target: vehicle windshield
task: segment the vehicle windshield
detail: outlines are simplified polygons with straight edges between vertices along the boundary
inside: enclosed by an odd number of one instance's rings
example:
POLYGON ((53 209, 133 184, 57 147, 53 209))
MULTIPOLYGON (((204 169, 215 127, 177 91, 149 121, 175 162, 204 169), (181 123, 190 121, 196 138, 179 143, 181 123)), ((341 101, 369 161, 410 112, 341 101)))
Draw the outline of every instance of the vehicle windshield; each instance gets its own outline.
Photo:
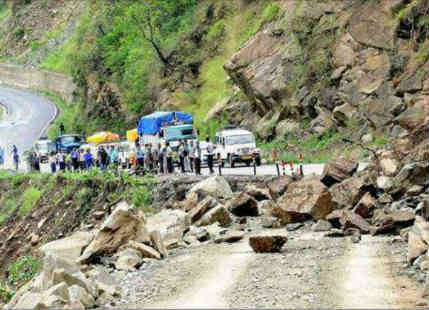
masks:
POLYGON ((68 136, 66 137, 62 137, 60 140, 60 142, 63 144, 67 144, 78 143, 82 140, 79 137, 75 136, 68 136))
POLYGON ((37 146, 38 151, 43 152, 50 152, 54 151, 54 145, 51 143, 38 143, 37 146))
POLYGON ((253 135, 237 135, 235 136, 230 136, 225 138, 226 143, 227 145, 246 144, 254 143, 255 141, 253 135))
POLYGON ((173 127, 168 128, 167 127, 165 131, 166 133, 165 139, 168 141, 173 141, 189 139, 196 139, 196 137, 194 133, 194 130, 192 125, 187 126, 173 127))

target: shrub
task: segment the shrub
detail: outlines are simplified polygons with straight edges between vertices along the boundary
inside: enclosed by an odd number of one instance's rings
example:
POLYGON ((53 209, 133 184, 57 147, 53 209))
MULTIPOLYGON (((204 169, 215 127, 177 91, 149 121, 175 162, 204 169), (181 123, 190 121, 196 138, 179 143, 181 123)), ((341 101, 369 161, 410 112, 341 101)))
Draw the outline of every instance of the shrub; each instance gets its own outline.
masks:
POLYGON ((33 187, 29 187, 23 194, 22 199, 22 205, 18 213, 20 216, 24 216, 28 214, 32 209, 40 198, 41 196, 41 191, 33 187))
POLYGON ((9 273, 8 282, 13 285, 15 285, 21 282, 28 281, 32 279, 40 270, 40 263, 35 257, 26 256, 19 259, 10 265, 8 269, 9 273))

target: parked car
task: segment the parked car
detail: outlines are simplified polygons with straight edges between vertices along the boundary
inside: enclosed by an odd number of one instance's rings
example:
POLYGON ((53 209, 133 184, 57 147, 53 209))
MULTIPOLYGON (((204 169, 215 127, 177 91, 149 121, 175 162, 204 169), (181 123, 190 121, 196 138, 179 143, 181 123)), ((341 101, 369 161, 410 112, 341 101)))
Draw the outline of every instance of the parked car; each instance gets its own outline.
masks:
POLYGON ((243 163, 250 167, 254 159, 259 167, 261 163, 260 150, 256 146, 255 136, 249 131, 242 129, 230 127, 226 127, 221 131, 216 134, 216 154, 222 159, 223 163, 227 162, 232 169, 237 163, 243 163))

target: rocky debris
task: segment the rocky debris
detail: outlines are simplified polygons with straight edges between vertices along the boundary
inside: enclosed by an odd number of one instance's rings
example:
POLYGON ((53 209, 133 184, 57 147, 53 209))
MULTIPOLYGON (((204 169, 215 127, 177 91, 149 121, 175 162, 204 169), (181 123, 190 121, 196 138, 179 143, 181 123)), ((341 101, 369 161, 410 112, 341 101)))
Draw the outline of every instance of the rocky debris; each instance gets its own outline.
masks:
POLYGON ((280 218, 283 223, 292 223, 298 221, 303 221, 311 217, 316 220, 325 218, 332 210, 331 195, 326 186, 321 183, 317 178, 311 178, 290 184, 287 190, 279 200, 276 208, 272 211, 272 215, 280 218))
POLYGON ((262 227, 267 228, 280 228, 282 225, 279 220, 278 218, 271 216, 265 216, 261 218, 261 223, 262 227))
POLYGON ((114 254, 119 247, 133 240, 137 242, 150 242, 150 238, 145 226, 145 219, 141 214, 137 214, 135 210, 124 202, 120 202, 110 216, 106 220, 94 238, 78 259, 79 263, 85 263, 98 256, 114 254))
POLYGON ((95 220, 100 220, 104 218, 105 214, 105 212, 103 211, 96 211, 92 214, 95 220))
POLYGON ((286 230, 289 231, 295 231, 303 227, 304 227, 304 223, 290 223, 292 224, 287 224, 286 226, 286 230))
POLYGON ((141 243, 134 241, 129 241, 125 246, 125 248, 129 248, 137 250, 141 255, 144 258, 161 259, 161 255, 158 251, 151 247, 142 243, 141 243))
POLYGON ((40 241, 40 237, 37 234, 33 233, 29 236, 30 243, 32 246, 36 246, 40 241))
POLYGON ((155 249, 161 254, 162 258, 167 258, 168 256, 168 252, 161 237, 161 235, 159 231, 154 231, 150 233, 150 235, 151 241, 155 249))
POLYGON ((258 216, 259 214, 258 203, 254 198, 243 192, 237 195, 227 203, 227 208, 230 212, 236 216, 258 216))
POLYGON ((276 200, 283 195, 286 191, 288 187, 293 181, 292 177, 286 176, 281 176, 270 181, 266 182, 266 187, 268 188, 270 195, 272 199, 276 200))
POLYGON ((364 179, 361 177, 352 177, 345 180, 330 187, 329 191, 332 196, 332 208, 335 209, 351 208, 359 202, 366 192, 366 185, 364 179))
POLYGON ((245 235, 245 232, 241 231, 227 231, 226 233, 222 234, 221 234, 215 239, 215 243, 220 243, 224 242, 231 243, 239 241, 243 239, 245 235))
POLYGON ((162 239, 167 249, 168 248, 174 245, 179 243, 182 238, 183 233, 190 225, 190 219, 187 213, 183 211, 179 210, 163 210, 158 213, 152 216, 147 218, 146 226, 148 231, 159 231, 162 239))
POLYGON ((219 225, 223 227, 227 227, 231 225, 232 221, 231 215, 223 205, 218 205, 218 206, 212 209, 205 214, 199 221, 194 224, 197 226, 205 226, 210 225, 215 223, 219 223, 219 225))
POLYGON ((377 202, 372 196, 370 193, 366 193, 361 199, 355 206, 353 209, 353 212, 360 215, 360 216, 364 218, 368 218, 372 217, 374 211, 377 207, 377 202))
POLYGON ((332 225, 329 221, 320 219, 322 220, 319 220, 311 227, 312 231, 319 232, 329 231, 332 227, 332 225))
POLYGON ((344 237, 345 235, 344 231, 340 229, 336 228, 333 228, 323 236, 328 237, 344 237))
POLYGON ((335 184, 335 183, 339 183, 352 176, 357 170, 359 165, 357 162, 344 159, 339 159, 332 161, 325 165, 320 181, 326 186, 329 187, 335 184))
POLYGON ((384 175, 390 177, 395 176, 398 171, 400 167, 400 164, 395 153, 396 152, 383 150, 383 151, 378 152, 379 163, 381 168, 384 175))
POLYGON ((268 201, 272 199, 270 193, 268 189, 263 189, 259 188, 254 185, 250 185, 245 188, 245 192, 251 197, 255 199, 257 201, 268 201))
POLYGON ((429 247, 429 223, 420 216, 416 216, 414 226, 409 230, 408 235, 408 248, 407 260, 410 264, 421 255, 427 251, 429 247))
POLYGON ((254 251, 254 252, 259 253, 269 253, 280 252, 283 246, 287 241, 287 237, 285 236, 278 235, 275 235, 271 236, 251 236, 249 239, 249 244, 254 251))
POLYGON ((193 186, 190 190, 189 193, 200 191, 205 193, 217 199, 225 199, 232 198, 233 194, 230 186, 227 181, 223 177, 219 176, 216 176, 209 178, 202 181, 193 186))
POLYGON ((77 232, 72 235, 66 238, 61 239, 48 243, 44 245, 39 249, 44 256, 48 256, 51 255, 55 257, 59 257, 65 260, 73 262, 80 257, 84 248, 86 248, 93 239, 94 237, 94 232, 77 232))
POLYGON ((192 224, 199 220, 205 213, 215 207, 218 203, 213 197, 209 196, 202 201, 194 208, 190 210, 188 214, 192 224))

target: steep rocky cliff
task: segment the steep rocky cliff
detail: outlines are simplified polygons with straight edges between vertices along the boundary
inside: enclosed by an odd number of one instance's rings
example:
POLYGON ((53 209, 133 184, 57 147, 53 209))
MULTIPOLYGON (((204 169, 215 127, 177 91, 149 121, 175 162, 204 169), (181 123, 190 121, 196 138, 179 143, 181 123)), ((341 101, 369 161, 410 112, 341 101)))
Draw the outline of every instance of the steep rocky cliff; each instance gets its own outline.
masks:
POLYGON ((8 61, 48 67, 43 50, 59 50, 55 56, 66 65, 53 67, 72 75, 80 87, 79 94, 85 120, 100 119, 90 128, 112 126, 124 130, 133 125, 140 115, 158 109, 181 109, 193 112, 204 134, 212 134, 220 125, 228 122, 249 127, 263 140, 281 139, 291 133, 301 136, 321 135, 333 132, 350 132, 355 140, 376 133, 385 137, 401 137, 423 122, 429 116, 429 19, 429 3, 424 0, 279 0, 275 1, 249 0, 188 2, 187 11, 180 11, 176 32, 168 32, 161 43, 168 65, 159 61, 150 48, 140 42, 138 32, 134 35, 132 22, 125 31, 114 22, 126 17, 126 0, 110 4, 100 1, 89 3, 82 1, 79 7, 72 7, 73 1, 47 1, 46 10, 41 1, 35 0, 28 4, 18 3, 6 22, 11 34, 6 37, 7 53, 4 48, 2 54, 8 61), (61 35, 54 36, 58 46, 50 45, 39 38, 53 31, 56 19, 62 20, 61 35), (33 8, 49 26, 40 28, 36 18, 26 24, 28 8, 33 8), (74 37, 75 45, 62 43, 67 36, 74 37), (83 14, 87 19, 75 26, 77 18, 83 14), (129 48, 130 40, 144 49, 129 48), (35 39, 43 48, 32 46, 35 39), (33 25, 39 31, 30 31, 33 25))

